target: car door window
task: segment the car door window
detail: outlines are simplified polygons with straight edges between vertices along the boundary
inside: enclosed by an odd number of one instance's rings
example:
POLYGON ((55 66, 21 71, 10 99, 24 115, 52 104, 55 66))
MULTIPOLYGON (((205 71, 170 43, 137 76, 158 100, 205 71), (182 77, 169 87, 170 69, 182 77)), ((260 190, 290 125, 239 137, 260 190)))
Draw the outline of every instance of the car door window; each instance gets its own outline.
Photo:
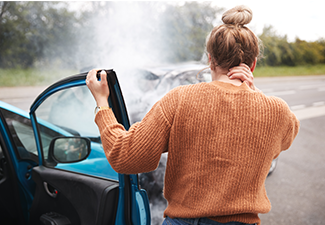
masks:
MULTIPOLYGON (((61 90, 51 95, 36 109, 35 114, 37 119, 37 123, 41 134, 41 147, 43 152, 44 164, 46 166, 70 170, 112 178, 117 178, 117 173, 111 169, 101 145, 100 133, 94 121, 94 111, 96 103, 87 86, 79 86, 61 90), (64 137, 79 136, 89 138, 91 141, 91 152, 88 159, 98 160, 96 166, 89 167, 90 161, 80 162, 85 165, 77 166, 71 166, 61 163, 53 163, 53 159, 48 152, 51 141, 57 137, 64 137), (46 128, 53 131, 53 135, 44 135, 44 129, 46 128), (108 169, 109 171, 104 171, 104 169, 108 169)), ((69 159, 69 147, 65 150, 63 148, 61 158, 63 162, 69 159)))
MULTIPOLYGON (((45 125, 58 133, 56 137, 61 136, 80 136, 89 137, 95 139, 99 142, 99 133, 93 121, 94 117, 93 108, 94 110, 94 100, 90 98, 89 92, 86 87, 75 87, 63 90, 51 95, 42 103, 36 111, 36 115, 38 120, 38 125, 45 125)), ((48 150, 50 143, 55 137, 52 137, 42 136, 41 138, 43 151, 45 160, 48 160, 49 155, 48 150)))
POLYGON ((93 98, 90 94, 90 92, 86 86, 80 86, 63 90, 56 93, 52 95, 44 101, 36 111, 36 116, 44 121, 48 122, 66 131, 75 136, 80 136, 98 137, 99 133, 98 129, 94 121, 94 109, 96 104, 93 98))
POLYGON ((4 109, 0 109, 4 117, 6 122, 9 129, 10 134, 12 138, 16 148, 15 148, 18 159, 30 159, 37 162, 38 158, 37 157, 38 154, 32 127, 30 119, 10 111, 4 109))

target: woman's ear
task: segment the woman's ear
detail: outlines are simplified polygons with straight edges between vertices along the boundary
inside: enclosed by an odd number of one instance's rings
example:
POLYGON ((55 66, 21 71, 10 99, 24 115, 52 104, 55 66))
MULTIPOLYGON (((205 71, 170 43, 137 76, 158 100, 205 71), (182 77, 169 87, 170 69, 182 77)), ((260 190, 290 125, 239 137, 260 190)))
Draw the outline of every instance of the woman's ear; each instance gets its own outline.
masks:
POLYGON ((255 72, 254 71, 256 67, 257 59, 256 57, 255 59, 251 68, 250 67, 251 71, 251 72, 255 72))

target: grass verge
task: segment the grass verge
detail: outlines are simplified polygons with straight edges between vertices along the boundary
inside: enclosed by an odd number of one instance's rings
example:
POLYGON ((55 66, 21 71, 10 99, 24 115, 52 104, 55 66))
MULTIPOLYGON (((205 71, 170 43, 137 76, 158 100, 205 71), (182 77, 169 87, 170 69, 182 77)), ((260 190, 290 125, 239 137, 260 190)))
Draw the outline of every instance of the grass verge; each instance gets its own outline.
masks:
POLYGON ((317 65, 310 65, 302 66, 290 67, 286 66, 276 67, 267 67, 269 66, 263 67, 256 67, 255 71, 254 72, 254 77, 273 77, 278 76, 276 77, 283 76, 298 76, 319 75, 325 75, 325 64, 319 64, 317 65))
POLYGON ((32 86, 45 85, 49 85, 54 82, 65 77, 79 73, 77 71, 69 70, 43 70, 33 69, 29 68, 31 69, 0 69, 0 87, 24 86, 32 86))
MULTIPOLYGON (((78 74, 78 71, 70 70, 49 70, 27 69, 0 69, 0 87, 23 86, 28 86, 49 85, 58 80, 71 75, 78 74)), ((266 67, 258 66, 254 72, 254 77, 268 77, 291 76, 296 76, 319 75, 325 75, 325 64, 318 64, 320 65, 288 67, 287 66, 279 67, 266 67)))

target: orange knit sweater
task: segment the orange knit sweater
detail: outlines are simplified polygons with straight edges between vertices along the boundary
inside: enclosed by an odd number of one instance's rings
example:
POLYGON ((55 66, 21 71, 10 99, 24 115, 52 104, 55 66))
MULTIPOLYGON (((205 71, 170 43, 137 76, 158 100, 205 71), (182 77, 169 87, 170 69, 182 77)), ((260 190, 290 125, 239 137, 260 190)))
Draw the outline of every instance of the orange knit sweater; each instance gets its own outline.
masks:
POLYGON ((257 213, 267 213, 271 207, 264 185, 272 160, 279 155, 281 151, 289 148, 298 132, 299 122, 284 101, 275 97, 267 97, 262 93, 253 91, 244 82, 240 87, 230 84, 217 81, 178 87, 172 90, 156 103, 141 122, 133 124, 127 132, 122 125, 118 124, 111 109, 103 109, 98 112, 95 119, 100 131, 105 153, 113 169, 120 173, 133 174, 151 171, 157 168, 162 153, 168 150, 168 158, 165 177, 164 195, 168 202, 164 215, 173 218, 192 218, 207 217, 222 223, 233 221, 248 223, 261 223, 257 213))

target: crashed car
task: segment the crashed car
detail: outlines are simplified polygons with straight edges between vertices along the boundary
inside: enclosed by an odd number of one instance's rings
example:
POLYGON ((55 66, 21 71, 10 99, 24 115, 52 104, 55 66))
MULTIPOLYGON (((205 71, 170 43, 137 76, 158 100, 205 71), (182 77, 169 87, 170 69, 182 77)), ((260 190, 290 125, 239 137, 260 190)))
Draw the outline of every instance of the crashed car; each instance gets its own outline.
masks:
MULTIPOLYGON (((145 190, 140 189, 138 183, 138 175, 128 175, 116 173, 109 164, 106 158, 102 147, 98 130, 94 122, 94 109, 96 104, 85 83, 86 73, 66 78, 52 85, 39 95, 31 106, 29 114, 24 111, 0 101, 0 212, 1 224, 56 224, 60 225, 89 224, 112 224, 121 225, 142 224, 149 225, 151 220, 148 198, 145 190)), ((115 72, 111 70, 107 70, 111 94, 108 100, 118 121, 127 129, 129 128, 128 116, 115 72)))
POLYGON ((210 70, 204 70, 208 66, 198 62, 187 62, 187 63, 146 67, 132 69, 132 72, 122 72, 128 74, 132 78, 131 83, 136 83, 132 87, 132 92, 125 89, 124 94, 130 118, 131 124, 140 121, 156 102, 164 96, 167 92, 176 87, 182 85, 194 84, 201 82, 210 82, 211 80, 210 70))

